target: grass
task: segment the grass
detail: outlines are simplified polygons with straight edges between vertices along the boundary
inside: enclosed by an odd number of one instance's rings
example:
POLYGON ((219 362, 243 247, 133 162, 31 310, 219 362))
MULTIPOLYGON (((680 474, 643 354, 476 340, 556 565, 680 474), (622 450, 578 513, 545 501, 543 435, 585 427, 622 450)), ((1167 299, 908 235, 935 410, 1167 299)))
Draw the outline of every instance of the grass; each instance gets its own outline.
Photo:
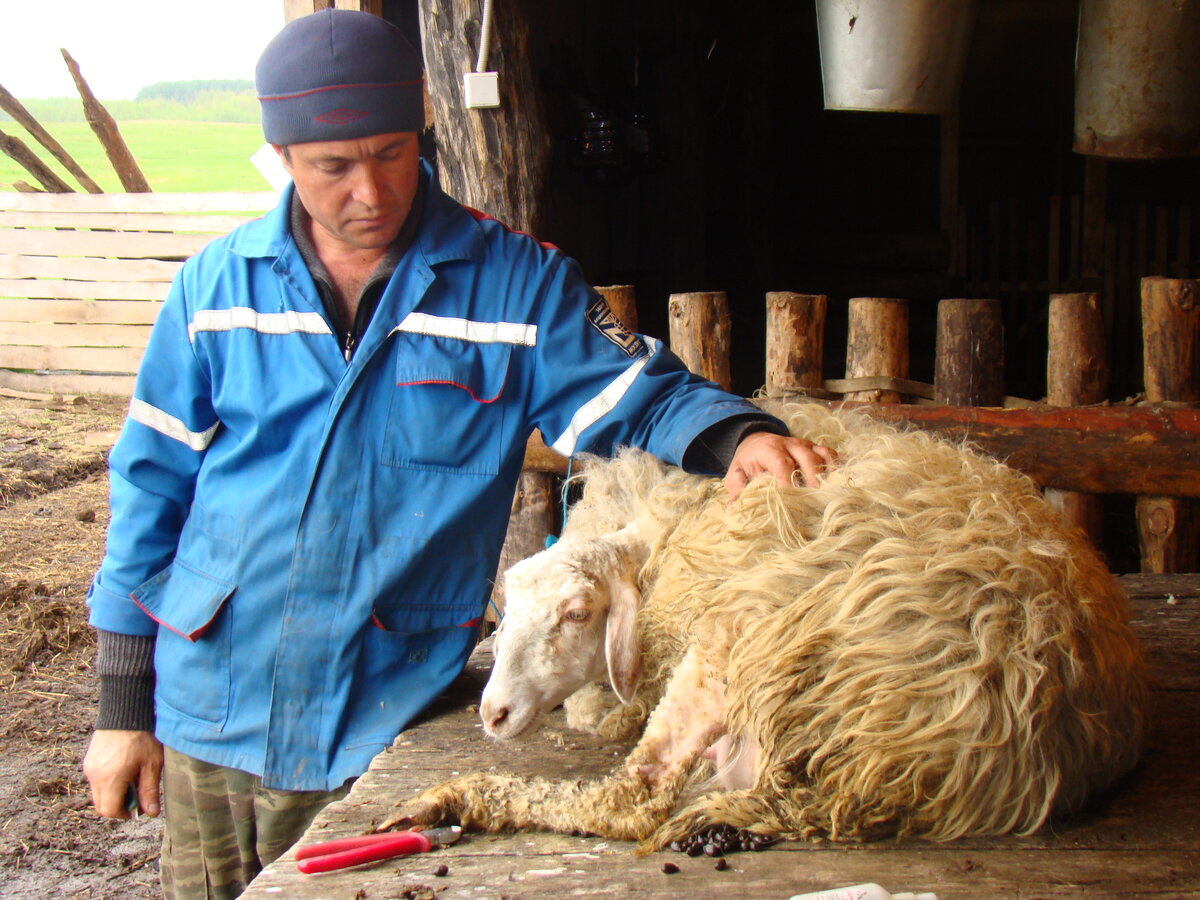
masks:
MULTIPOLYGON (((269 191, 267 184, 248 159, 263 143, 260 125, 185 121, 138 121, 119 123, 120 131, 151 187, 155 192, 269 191)), ((46 123, 45 128, 74 158, 87 174, 107 192, 119 192, 123 189, 97 138, 87 123, 46 123)), ((77 191, 84 191, 58 162, 18 125, 4 122, 4 133, 18 137, 77 191)), ((10 190, 10 185, 19 179, 37 187, 35 179, 21 166, 6 155, 0 154, 0 190, 10 190)))

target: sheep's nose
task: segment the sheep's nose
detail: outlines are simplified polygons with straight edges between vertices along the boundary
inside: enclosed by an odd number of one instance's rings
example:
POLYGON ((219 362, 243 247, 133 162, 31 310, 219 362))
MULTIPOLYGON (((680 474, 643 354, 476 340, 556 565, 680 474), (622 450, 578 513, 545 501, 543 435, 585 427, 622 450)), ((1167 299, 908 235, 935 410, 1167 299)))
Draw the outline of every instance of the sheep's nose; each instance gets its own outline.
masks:
POLYGON ((481 716, 488 731, 493 732, 503 724, 510 714, 510 709, 507 705, 499 706, 489 703, 484 703, 481 708, 481 716))

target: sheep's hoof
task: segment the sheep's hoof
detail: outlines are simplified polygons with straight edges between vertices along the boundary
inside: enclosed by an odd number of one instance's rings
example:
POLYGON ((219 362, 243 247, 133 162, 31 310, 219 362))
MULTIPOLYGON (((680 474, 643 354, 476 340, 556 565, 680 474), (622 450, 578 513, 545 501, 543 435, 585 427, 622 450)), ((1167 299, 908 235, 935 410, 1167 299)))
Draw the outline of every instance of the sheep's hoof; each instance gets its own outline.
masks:
POLYGON ((454 789, 452 781, 423 792, 414 799, 401 803, 402 811, 391 817, 375 830, 386 831, 400 828, 423 827, 431 827, 458 823, 462 807, 462 799, 460 793, 454 789))

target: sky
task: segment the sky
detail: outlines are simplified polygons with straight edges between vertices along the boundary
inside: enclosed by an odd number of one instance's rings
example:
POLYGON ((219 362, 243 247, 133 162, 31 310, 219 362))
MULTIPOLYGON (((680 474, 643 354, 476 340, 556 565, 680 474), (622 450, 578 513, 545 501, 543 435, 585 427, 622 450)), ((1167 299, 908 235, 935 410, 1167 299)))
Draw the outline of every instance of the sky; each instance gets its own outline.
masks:
POLYGON ((92 92, 101 100, 133 99, 140 89, 155 82, 206 79, 253 79, 254 64, 265 45, 283 25, 284 0, 206 0, 202 3, 185 3, 178 0, 56 0, 52 3, 0 1, 0 33, 4 37, 0 63, 0 83, 19 99, 79 96, 59 50, 64 47, 76 61, 92 92))

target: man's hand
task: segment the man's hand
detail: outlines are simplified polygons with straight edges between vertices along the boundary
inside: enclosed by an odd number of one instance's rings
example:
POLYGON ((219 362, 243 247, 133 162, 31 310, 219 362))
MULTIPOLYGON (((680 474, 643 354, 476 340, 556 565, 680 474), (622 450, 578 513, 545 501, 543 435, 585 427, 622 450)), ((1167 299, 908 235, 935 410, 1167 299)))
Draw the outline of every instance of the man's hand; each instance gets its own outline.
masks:
POLYGON ((797 485, 796 474, 801 476, 806 487, 817 487, 821 473, 828 466, 835 465, 837 458, 835 451, 802 438, 786 437, 768 432, 754 432, 740 442, 724 480, 730 499, 735 500, 747 483, 756 475, 766 472, 774 474, 780 485, 797 485))
POLYGON ((152 816, 157 816, 160 808, 160 778, 163 766, 163 747, 151 732, 108 729, 102 729, 94 732, 83 762, 83 771, 90 784, 94 806, 101 816, 122 819, 131 818, 125 802, 130 784, 135 787, 140 810, 152 816))

